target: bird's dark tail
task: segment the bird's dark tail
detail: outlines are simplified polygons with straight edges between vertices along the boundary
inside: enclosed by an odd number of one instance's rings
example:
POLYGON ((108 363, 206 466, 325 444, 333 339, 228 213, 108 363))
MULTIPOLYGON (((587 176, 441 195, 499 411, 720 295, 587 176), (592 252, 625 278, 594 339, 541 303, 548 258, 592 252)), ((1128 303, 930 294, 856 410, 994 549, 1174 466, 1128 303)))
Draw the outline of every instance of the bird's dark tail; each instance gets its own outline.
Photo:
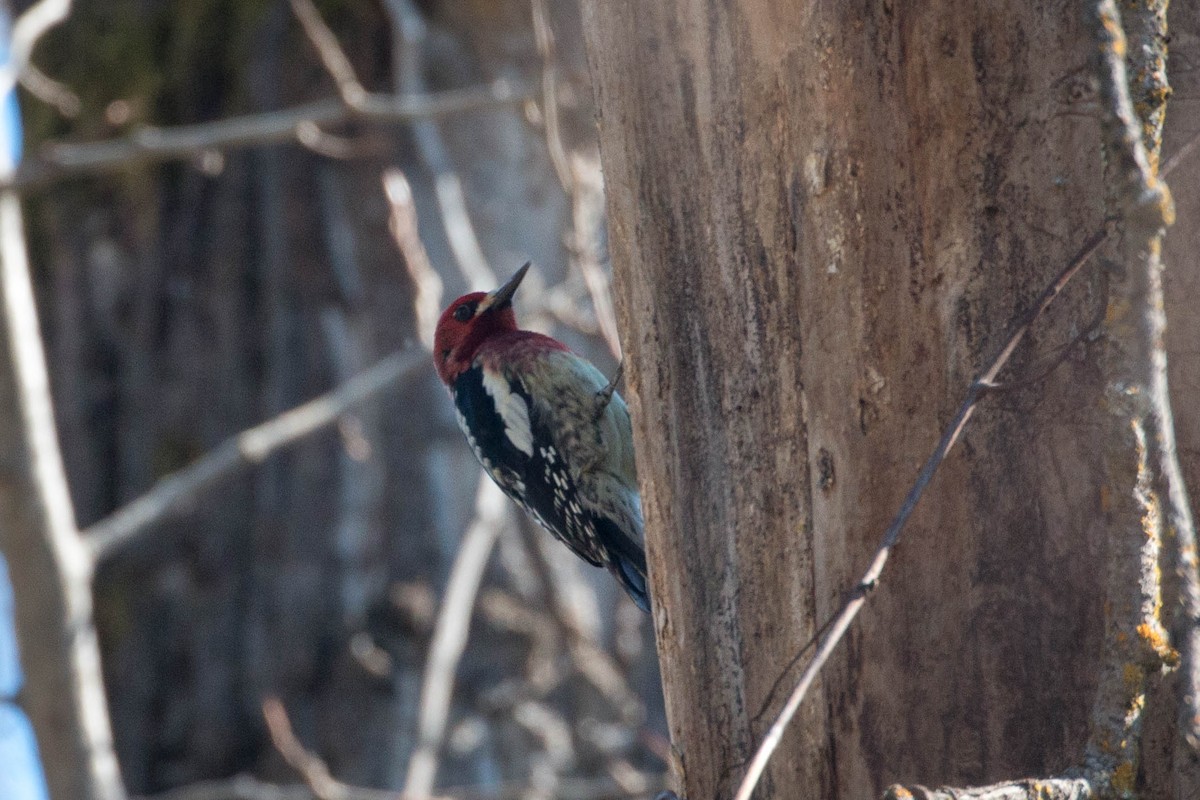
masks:
POLYGON ((647 585, 646 568, 644 558, 628 558, 623 554, 614 554, 611 564, 611 571, 635 603, 643 612, 650 613, 649 594, 647 585))
POLYGON ((651 613, 647 580, 647 570, 645 554, 641 543, 617 526, 610 518, 596 519, 597 536, 607 552, 607 567, 638 607, 647 613, 651 613))

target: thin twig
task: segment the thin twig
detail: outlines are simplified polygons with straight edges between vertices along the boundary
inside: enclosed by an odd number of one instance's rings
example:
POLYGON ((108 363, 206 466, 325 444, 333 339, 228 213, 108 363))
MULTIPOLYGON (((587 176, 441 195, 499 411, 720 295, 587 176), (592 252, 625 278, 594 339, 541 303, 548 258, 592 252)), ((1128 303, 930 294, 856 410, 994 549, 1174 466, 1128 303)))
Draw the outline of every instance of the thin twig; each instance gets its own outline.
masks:
POLYGON ((201 124, 167 127, 146 126, 125 137, 89 143, 50 142, 40 147, 36 155, 22 164, 16 175, 0 186, 21 189, 40 187, 68 176, 116 170, 142 164, 193 158, 206 151, 235 149, 290 142, 299 139, 306 125, 327 126, 357 120, 381 123, 402 123, 519 104, 528 96, 525 89, 508 81, 501 80, 485 86, 412 95, 367 94, 357 108, 350 108, 338 98, 317 101, 282 110, 234 117, 201 124))
POLYGON ((557 56, 554 37, 545 0, 531 0, 532 21, 538 53, 542 61, 542 117, 545 129, 548 152, 554 169, 560 183, 569 196, 574 190, 574 180, 560 132, 560 120, 557 96, 557 56))
POLYGON ((1075 346, 1092 336, 1102 325, 1107 311, 1108 293, 1108 284, 1107 273, 1101 271, 1101 281, 1100 299, 1096 312, 1088 324, 1066 343, 1060 346, 1058 352, 1054 355, 1034 374, 1002 383, 993 384, 989 389, 993 392, 1009 392, 1039 384, 1047 378, 1069 357, 1075 346))
POLYGON ((317 800, 402 800, 398 792, 350 786, 334 778, 323 760, 314 753, 310 752, 296 736, 283 703, 278 697, 268 696, 262 700, 261 707, 263 717, 275 748, 287 763, 298 773, 317 800))
POLYGON ((601 265, 601 246, 596 237, 604 225, 604 192, 603 177, 598 153, 583 154, 576 152, 571 155, 568 162, 572 177, 570 196, 572 217, 571 248, 573 265, 578 269, 588 291, 601 335, 615 358, 621 359, 622 354, 615 312, 612 300, 610 275, 601 265))
POLYGON ((352 140, 345 137, 332 135, 321 129, 319 125, 310 121, 299 123, 296 129, 296 141, 307 149, 316 154, 332 160, 348 160, 355 157, 359 152, 352 140))
POLYGON ((1171 156, 1163 165, 1160 171, 1160 177, 1165 177, 1176 168, 1200 146, 1200 132, 1194 135, 1171 156))
POLYGON ((997 377, 1033 324, 1060 294, 1068 283, 1107 239, 1107 231, 1093 235, 1072 260, 1040 294, 1031 308, 1017 324, 987 368, 969 387, 965 397, 934 451, 924 465, 897 514, 885 532, 882 541, 870 566, 833 621, 784 706, 757 750, 735 796, 735 800, 748 800, 787 727, 811 685, 861 609, 879 577, 908 520, 944 458, 957 441, 981 399, 996 382, 997 377))
POLYGON ((420 339, 427 349, 432 349, 434 331, 442 304, 443 284, 440 277, 433 268, 420 236, 416 208, 412 189, 405 176, 399 169, 387 169, 383 176, 384 191, 390 207, 389 229, 403 258, 405 267, 415 288, 414 305, 420 339))
POLYGON ((206 491, 245 467, 260 463, 277 451, 335 422, 354 407, 407 377, 429 361, 425 350, 397 352, 332 391, 232 437, 192 464, 159 480, 150 491, 85 530, 84 536, 97 562, 101 562, 165 519, 187 508, 206 491))
POLYGON ((457 668, 467 641, 472 613, 484 571, 508 511, 507 501, 501 491, 487 475, 481 475, 476 500, 475 517, 462 538, 446 587, 424 671, 418 717, 418 742, 409 760, 403 793, 409 797, 425 797, 431 792, 436 776, 439 753, 446 728, 457 668))
POLYGON ((63 117, 74 118, 81 112, 82 104, 78 96, 65 84, 42 72, 37 66, 31 62, 26 64, 18 82, 31 94, 57 110, 63 117))
MULTIPOLYGON (((483 252, 470 215, 461 181, 437 123, 429 118, 414 121, 413 132, 419 154, 434 178, 434 189, 447 239, 459 269, 472 290, 491 290, 498 285, 496 276, 483 252)), ((426 84, 422 69, 423 54, 427 36, 426 26, 420 12, 410 0, 383 0, 392 28, 393 50, 393 80, 397 91, 425 92, 426 84)))
POLYGON ((0 67, 0 97, 6 96, 13 89, 15 84, 26 71, 36 44, 49 30, 65 21, 71 12, 72 0, 41 0, 22 13, 13 26, 9 49, 8 62, 0 67))
POLYGON ((557 177, 571 204, 571 230, 567 236, 574 268, 578 269, 590 296, 600 333, 615 358, 620 359, 622 354, 616 318, 611 297, 609 276, 600 264, 599 247, 595 233, 603 225, 604 203, 603 179, 598 154, 568 153, 561 135, 561 114, 558 99, 558 69, 556 44, 546 0, 531 0, 531 12, 534 35, 542 65, 542 117, 548 154, 557 177))
POLYGON ((323 65, 333 80, 343 102, 352 109, 357 109, 366 97, 367 93, 355 74, 349 59, 335 35, 325 23, 311 0, 289 0, 293 11, 300 22, 309 40, 313 45, 323 65))

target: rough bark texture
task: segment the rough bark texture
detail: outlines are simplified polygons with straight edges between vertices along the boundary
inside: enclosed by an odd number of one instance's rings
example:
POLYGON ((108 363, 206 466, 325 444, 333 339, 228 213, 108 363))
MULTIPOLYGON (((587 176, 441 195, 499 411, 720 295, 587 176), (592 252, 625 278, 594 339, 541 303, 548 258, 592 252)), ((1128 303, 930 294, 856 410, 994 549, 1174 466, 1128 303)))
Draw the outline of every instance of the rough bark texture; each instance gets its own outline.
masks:
MULTIPOLYGON (((668 717, 689 798, 728 797, 785 693, 772 688, 791 660, 851 586, 981 360, 991 354, 1009 321, 1104 221, 1098 126, 1088 64, 1090 41, 1075 3, 797 4, 780 0, 683 0, 655 3, 586 2, 585 27, 597 96, 618 301, 627 351, 668 717)), ((989 400, 958 452, 944 465, 875 597, 771 764, 758 796, 868 797, 893 780, 969 785, 1018 776, 1057 774, 1082 753, 1099 656, 1102 591, 1101 382, 1085 342, 1046 382, 989 400)), ((1008 374, 1020 378, 1103 309, 1101 270, 1091 270, 1037 329, 1008 374)), ((1194 422, 1180 421, 1182 447, 1195 447, 1194 422)))

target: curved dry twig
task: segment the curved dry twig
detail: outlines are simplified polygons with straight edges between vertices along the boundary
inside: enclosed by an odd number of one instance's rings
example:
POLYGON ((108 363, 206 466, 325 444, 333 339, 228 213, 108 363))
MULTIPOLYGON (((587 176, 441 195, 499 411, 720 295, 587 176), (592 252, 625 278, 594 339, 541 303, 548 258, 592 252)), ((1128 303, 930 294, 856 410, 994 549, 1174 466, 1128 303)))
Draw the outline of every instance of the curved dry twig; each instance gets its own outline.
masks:
POLYGON ((1031 327, 1061 293, 1068 283, 1090 259, 1109 236, 1107 231, 1092 235, 1072 260, 1040 294, 1031 308, 1017 324, 989 365, 970 386, 964 399, 931 455, 924 465, 900 509, 887 529, 871 564, 821 639, 812 660, 805 669, 783 708, 760 744, 735 795, 735 800, 748 800, 787 727, 815 678, 839 643, 875 586, 908 520, 945 457, 957 441, 981 399, 994 386, 1001 371, 1031 327))
POLYGON ((323 65, 333 80, 344 103, 351 108, 356 108, 368 94, 358 79, 348 57, 338 41, 335 35, 325 23, 312 0, 290 0, 291 7, 318 55, 323 65))
POLYGON ((49 30, 65 21, 71 12, 72 0, 40 0, 21 14, 13 26, 9 47, 9 61, 0 68, 0 96, 6 96, 25 72, 29 64, 35 45, 49 30))

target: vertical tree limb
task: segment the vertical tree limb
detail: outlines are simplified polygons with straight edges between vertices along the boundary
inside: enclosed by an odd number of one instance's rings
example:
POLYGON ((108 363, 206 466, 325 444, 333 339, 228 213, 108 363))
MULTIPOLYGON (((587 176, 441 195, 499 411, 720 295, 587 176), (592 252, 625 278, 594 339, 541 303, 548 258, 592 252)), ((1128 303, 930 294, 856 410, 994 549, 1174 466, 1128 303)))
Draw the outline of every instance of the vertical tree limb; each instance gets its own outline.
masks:
POLYGON ((17 627, 27 680, 26 705, 37 734, 51 796, 56 800, 120 800, 125 796, 112 743, 92 611, 91 582, 92 560, 79 536, 59 450, 45 362, 26 253, 21 209, 15 192, 0 193, 0 294, 3 302, 0 359, 0 456, 0 544, 12 566, 12 581, 17 601, 17 627))
MULTIPOLYGON (((1165 342, 1166 323, 1162 281, 1162 263, 1149 274, 1149 294, 1145 322, 1151 348, 1150 404, 1151 447, 1160 501, 1165 505, 1166 547, 1164 565, 1177 583, 1178 603, 1171 597, 1165 610, 1174 645, 1181 654, 1180 732, 1195 752, 1200 753, 1200 570, 1197 563, 1196 534, 1192 510, 1177 453, 1175 428, 1170 400, 1165 342)), ((1159 169, 1164 119, 1171 90, 1166 73, 1168 36, 1166 0, 1141 0, 1129 6, 1123 22, 1128 33, 1128 83, 1131 104, 1141 128, 1141 142, 1147 153, 1149 175, 1142 175, 1142 183, 1163 179, 1200 140, 1195 136, 1159 169)))
POLYGON ((483 574, 508 509, 506 497, 487 475, 481 475, 476 504, 476 515, 463 537, 448 580, 423 678, 418 725, 418 744, 410 758, 403 793, 410 797, 425 797, 432 792, 436 775, 438 757, 447 724, 457 666, 466 644, 472 612, 483 574))
MULTIPOLYGON (((1141 723, 1148 675, 1173 659, 1161 620, 1161 554, 1165 495, 1162 491, 1164 468, 1178 476, 1170 408, 1166 393, 1166 358, 1162 339, 1165 326, 1161 280, 1161 239, 1174 214, 1169 193, 1156 174, 1161 109, 1146 107, 1135 113, 1126 66, 1127 43, 1114 0, 1100 0, 1089 19, 1096 42, 1095 59, 1101 99, 1109 200, 1120 219, 1119 272, 1110 283, 1106 336, 1101 351, 1101 364, 1107 377, 1104 400, 1110 422, 1105 455, 1107 474, 1100 501, 1107 518, 1108 558, 1105 647, 1106 661, 1092 715, 1092 733, 1086 756, 1086 767, 1100 791, 1122 797, 1134 796, 1140 753, 1141 723)), ((1161 3, 1131 5, 1132 16, 1142 22, 1161 3)), ((1173 513, 1176 523, 1191 528, 1185 497, 1180 496, 1184 508, 1173 513)))
MULTIPOLYGON (((473 290, 489 290, 498 284, 479 242, 466 202, 461 179, 455 168, 437 122, 423 118, 414 122, 413 133, 422 159, 434 178, 435 193, 449 245, 461 271, 473 290)), ((426 36, 426 27, 420 12, 410 0, 385 0, 384 5, 391 23, 393 47, 399 54, 393 56, 394 84, 398 91, 413 91, 426 88, 422 72, 422 49, 426 36)))

